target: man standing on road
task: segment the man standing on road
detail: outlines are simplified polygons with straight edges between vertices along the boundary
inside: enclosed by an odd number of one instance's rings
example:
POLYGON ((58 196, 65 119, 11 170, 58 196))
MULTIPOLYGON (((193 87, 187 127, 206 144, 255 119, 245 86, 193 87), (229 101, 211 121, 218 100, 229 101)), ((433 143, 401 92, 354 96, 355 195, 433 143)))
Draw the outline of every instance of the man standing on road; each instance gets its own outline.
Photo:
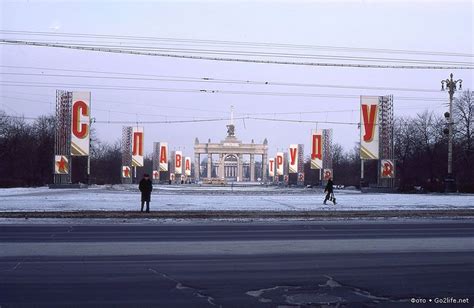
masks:
POLYGON ((332 178, 329 178, 329 179, 325 188, 325 192, 327 193, 324 201, 323 204, 326 205, 327 200, 329 200, 333 202, 335 206, 336 202, 336 198, 334 197, 333 188, 333 183, 332 178))
POLYGON ((149 206, 151 197, 151 193, 153 188, 152 186, 152 182, 149 177, 149 175, 145 173, 142 180, 140 181, 139 185, 139 189, 141 192, 141 212, 143 212, 144 206, 145 201, 146 203, 146 212, 150 212, 149 206))

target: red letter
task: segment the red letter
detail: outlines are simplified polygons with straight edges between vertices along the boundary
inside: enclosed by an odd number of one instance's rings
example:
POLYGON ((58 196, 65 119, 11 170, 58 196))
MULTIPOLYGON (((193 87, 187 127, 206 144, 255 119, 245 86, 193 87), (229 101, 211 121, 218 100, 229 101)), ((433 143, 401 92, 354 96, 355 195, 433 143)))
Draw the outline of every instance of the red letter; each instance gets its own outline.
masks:
POLYGON ((143 133, 141 132, 135 132, 133 138, 133 144, 132 155, 143 155, 143 133))
POLYGON ((185 170, 190 170, 191 169, 190 166, 190 160, 186 160, 185 170))
POLYGON ((270 171, 274 172, 273 171, 273 168, 274 160, 270 160, 269 163, 270 171))
POLYGON ((295 163, 296 156, 297 152, 297 148, 290 148, 290 157, 291 161, 290 165, 294 165, 295 163))
POLYGON ((378 107, 377 105, 370 105, 370 111, 369 109, 369 105, 362 105, 363 123, 365 129, 365 133, 362 139, 366 142, 371 142, 374 136, 375 129, 376 119, 378 107))
POLYGON ((176 154, 176 162, 175 166, 178 168, 182 167, 181 166, 181 156, 180 154, 176 154))
POLYGON ((314 134, 312 136, 312 153, 311 158, 314 159, 322 159, 322 145, 321 138, 322 140, 322 135, 314 134))
POLYGON ((72 122, 72 131, 74 135, 78 138, 82 139, 86 137, 88 133, 88 124, 84 123, 80 124, 80 114, 84 116, 88 116, 88 107, 86 103, 82 101, 77 101, 73 104, 72 117, 73 117, 72 122))
POLYGON ((167 157, 166 148, 165 146, 161 146, 160 153, 160 163, 167 163, 167 157))
POLYGON ((283 163, 283 157, 281 156, 277 156, 277 160, 276 164, 277 168, 283 163))

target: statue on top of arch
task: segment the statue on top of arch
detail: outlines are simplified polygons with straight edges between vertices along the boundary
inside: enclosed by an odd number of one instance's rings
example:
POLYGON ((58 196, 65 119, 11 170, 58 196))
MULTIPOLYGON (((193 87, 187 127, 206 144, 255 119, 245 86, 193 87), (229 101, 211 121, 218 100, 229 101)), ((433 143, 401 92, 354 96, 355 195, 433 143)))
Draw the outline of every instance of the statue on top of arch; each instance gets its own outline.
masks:
POLYGON ((235 135, 235 126, 232 124, 226 125, 227 127, 227 131, 228 137, 234 137, 235 135))

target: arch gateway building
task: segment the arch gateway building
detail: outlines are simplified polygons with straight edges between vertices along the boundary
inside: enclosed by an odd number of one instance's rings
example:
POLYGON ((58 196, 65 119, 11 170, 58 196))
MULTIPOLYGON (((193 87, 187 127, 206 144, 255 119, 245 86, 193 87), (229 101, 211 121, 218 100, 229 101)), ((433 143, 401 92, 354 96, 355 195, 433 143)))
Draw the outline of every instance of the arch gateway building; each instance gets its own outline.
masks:
POLYGON ((235 127, 231 120, 231 124, 227 125, 227 135, 225 139, 219 143, 211 143, 210 140, 206 143, 199 143, 198 137, 195 139, 194 152, 195 157, 194 172, 196 180, 203 178, 210 179, 214 178, 222 180, 235 181, 239 182, 246 181, 254 182, 258 180, 263 182, 267 181, 268 144, 266 137, 262 144, 257 144, 252 140, 251 144, 246 144, 236 138, 235 133, 235 127), (201 155, 207 155, 207 164, 204 165, 205 172, 201 173, 201 155), (261 167, 257 175, 255 156, 261 156, 261 167), (244 155, 249 157, 249 163, 244 159, 244 155))

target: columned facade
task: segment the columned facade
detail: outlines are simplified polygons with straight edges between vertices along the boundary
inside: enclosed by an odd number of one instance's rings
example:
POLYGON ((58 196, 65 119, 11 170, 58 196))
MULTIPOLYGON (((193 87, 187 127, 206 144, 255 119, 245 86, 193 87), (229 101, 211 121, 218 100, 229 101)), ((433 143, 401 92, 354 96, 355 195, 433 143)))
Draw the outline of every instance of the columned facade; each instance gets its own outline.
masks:
POLYGON ((236 138, 234 134, 234 124, 227 125, 228 131, 227 137, 219 143, 204 143, 200 143, 196 137, 194 148, 195 158, 195 179, 201 179, 200 165, 201 155, 207 155, 207 171, 204 173, 207 179, 211 179, 215 177, 212 171, 215 166, 213 159, 218 157, 216 177, 223 180, 240 182, 245 181, 249 181, 254 182, 258 180, 262 182, 266 182, 268 151, 268 143, 266 138, 262 144, 257 144, 253 142, 246 144, 236 138), (262 160, 261 174, 256 174, 255 161, 256 156, 260 156, 262 160), (247 162, 244 156, 249 156, 249 161, 247 162), (244 165, 247 174, 249 175, 244 174, 244 165))

